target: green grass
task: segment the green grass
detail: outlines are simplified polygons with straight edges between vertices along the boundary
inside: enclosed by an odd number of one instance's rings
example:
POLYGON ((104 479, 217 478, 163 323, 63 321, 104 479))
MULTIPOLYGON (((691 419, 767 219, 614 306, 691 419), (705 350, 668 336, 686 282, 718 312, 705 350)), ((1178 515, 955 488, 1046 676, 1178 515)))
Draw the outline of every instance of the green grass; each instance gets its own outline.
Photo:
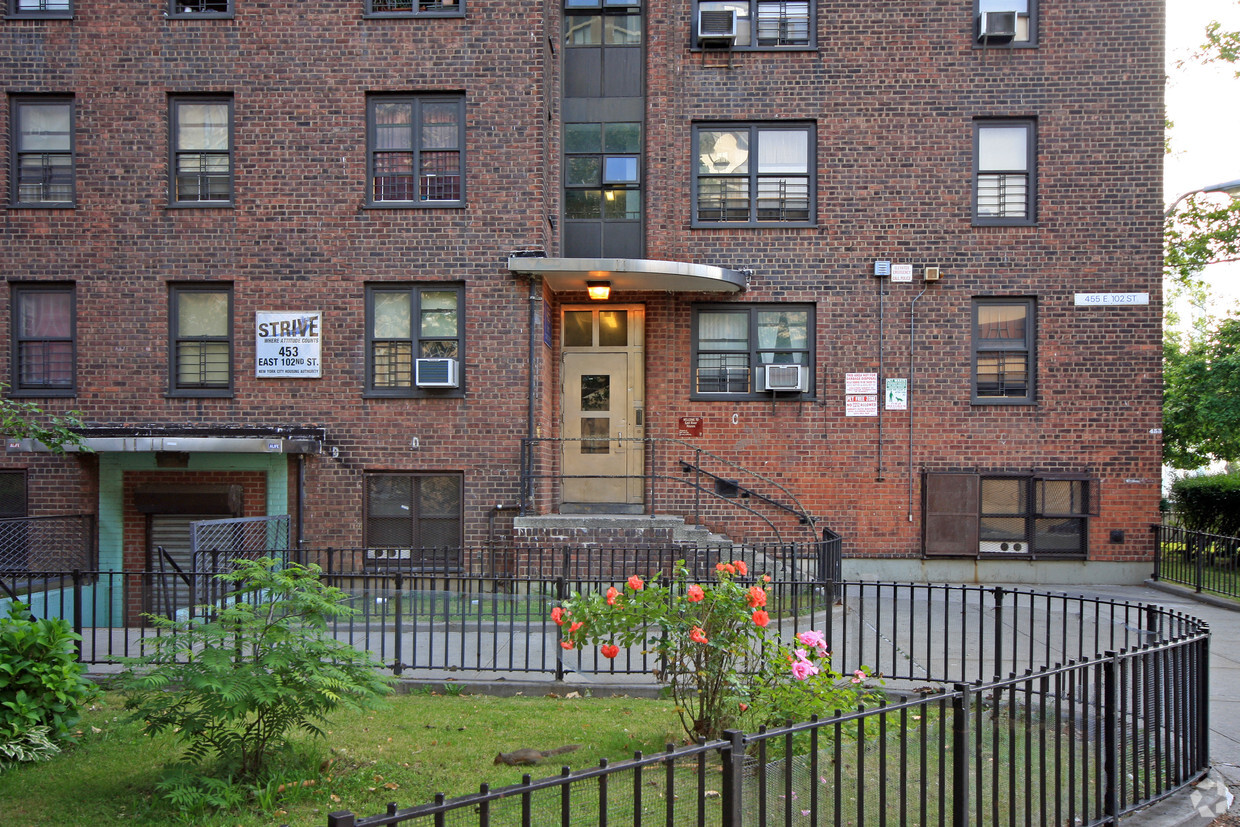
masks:
POLYGON ((156 788, 179 753, 172 737, 146 738, 137 723, 129 722, 118 697, 110 695, 87 712, 80 725, 80 741, 50 762, 20 766, 0 774, 0 801, 4 801, 5 824, 97 827, 104 824, 164 825, 182 823, 201 825, 325 825, 327 813, 347 809, 362 817, 380 813, 391 800, 403 807, 426 803, 439 791, 451 797, 476 792, 481 782, 496 788, 519 782, 526 772, 537 778, 556 774, 563 764, 578 769, 632 757, 634 751, 659 752, 682 736, 671 702, 628 698, 549 698, 411 694, 394 697, 380 710, 339 714, 332 721, 326 741, 301 740, 264 787, 250 793, 249 803, 223 813, 182 814, 168 804, 156 788), (548 749, 570 743, 583 744, 579 751, 553 757, 539 767, 495 765, 496 752, 525 748, 548 749))

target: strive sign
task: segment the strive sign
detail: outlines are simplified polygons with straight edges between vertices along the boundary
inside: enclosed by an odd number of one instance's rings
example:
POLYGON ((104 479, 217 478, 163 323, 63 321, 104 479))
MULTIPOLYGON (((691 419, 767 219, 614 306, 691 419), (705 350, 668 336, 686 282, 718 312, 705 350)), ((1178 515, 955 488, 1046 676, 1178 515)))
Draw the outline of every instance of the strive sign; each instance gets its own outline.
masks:
POLYGON ((322 311, 291 312, 258 311, 256 315, 256 378, 321 378, 322 311))

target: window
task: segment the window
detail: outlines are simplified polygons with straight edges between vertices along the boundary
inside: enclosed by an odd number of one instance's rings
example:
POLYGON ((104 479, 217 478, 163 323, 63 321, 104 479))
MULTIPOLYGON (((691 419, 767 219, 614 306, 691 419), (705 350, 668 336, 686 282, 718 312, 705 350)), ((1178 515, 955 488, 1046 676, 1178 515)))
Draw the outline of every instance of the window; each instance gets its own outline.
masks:
POLYGON ((230 396, 232 392, 232 285, 200 284, 172 285, 170 292, 171 372, 170 396, 230 396))
POLYGON ((72 18, 72 0, 8 0, 8 15, 14 17, 47 18, 72 18))
POLYGON ((1093 498, 1097 482, 1083 475, 928 473, 924 477, 924 551, 929 556, 993 556, 1084 557, 1087 551, 1088 518, 1097 513, 1093 498))
POLYGON ((815 44, 815 28, 814 23, 815 3, 811 0, 700 0, 695 4, 699 13, 694 16, 693 43, 700 43, 697 28, 701 12, 734 12, 736 33, 732 48, 743 49, 813 48, 815 44))
POLYGON ((1035 330, 1035 304, 1033 299, 975 299, 973 306, 973 402, 995 404, 1030 404, 1035 401, 1034 382, 1036 367, 1034 356, 1035 330))
POLYGON ((74 183, 73 101, 65 98, 14 98, 11 109, 12 139, 11 178, 13 182, 11 200, 12 206, 68 207, 74 204, 74 183))
POLYGON ((692 398, 701 399, 724 398, 770 398, 771 392, 766 392, 768 366, 801 366, 795 373, 800 380, 798 392, 779 394, 779 398, 808 396, 813 393, 814 339, 814 308, 810 305, 767 305, 723 304, 695 307, 693 319, 693 357, 692 398))
POLYGON ((456 0, 366 0, 365 15, 373 17, 451 16, 464 16, 463 2, 456 0))
POLYGON ((1037 46, 1037 0, 975 0, 975 31, 978 45, 989 47, 1003 47, 1012 48, 1037 46))
POLYGON ((973 219, 977 225, 1029 225, 1034 223, 1035 185, 1034 167, 1035 149, 1034 122, 1029 120, 976 121, 974 155, 975 161, 973 219))
POLYGON ((464 157, 464 99, 460 96, 402 96, 374 95, 368 99, 368 127, 369 203, 373 206, 463 206, 464 157))
POLYGON ((74 289, 72 285, 50 284, 15 284, 12 289, 13 331, 13 347, 12 362, 14 373, 10 389, 13 396, 71 396, 75 389, 75 342, 74 289))
POLYGON ((170 117, 172 157, 171 162, 172 173, 170 200, 174 206, 230 206, 233 198, 232 119, 232 98, 210 97, 172 98, 170 105, 170 117))
POLYGON ((233 0, 170 0, 169 16, 176 18, 231 18, 234 12, 233 0))
POLYGON ((787 225, 812 226, 814 217, 810 207, 814 202, 814 130, 810 124, 725 124, 695 126, 693 133, 696 174, 694 182, 694 226, 722 224, 750 226, 787 225))
POLYGON ((367 395, 396 396, 463 395, 461 369, 463 365, 463 309, 464 287, 452 284, 386 284, 368 286, 366 292, 367 358, 367 395))
POLYGON ((569 257, 595 257, 640 258, 641 254, 642 193, 641 188, 641 123, 569 123, 564 126, 565 237, 566 253, 569 257))
POLYGON ((454 473, 370 473, 366 475, 365 518, 365 543, 367 547, 367 565, 372 567, 439 568, 459 566, 463 535, 462 498, 462 476, 454 473))

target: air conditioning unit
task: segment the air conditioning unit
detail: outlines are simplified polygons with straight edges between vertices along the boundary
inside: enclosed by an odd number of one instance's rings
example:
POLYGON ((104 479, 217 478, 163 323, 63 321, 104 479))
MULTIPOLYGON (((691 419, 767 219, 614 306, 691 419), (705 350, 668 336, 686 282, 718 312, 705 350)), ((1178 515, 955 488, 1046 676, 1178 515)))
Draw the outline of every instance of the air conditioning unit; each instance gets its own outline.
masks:
POLYGON ((415 383, 418 388, 459 388, 459 365, 458 360, 451 358, 428 358, 415 360, 415 383))
POLYGON ((411 553, 411 549, 368 549, 365 556, 370 560, 406 560, 410 559, 411 553))
POLYGON ((808 372, 804 365, 790 364, 770 364, 763 366, 761 381, 762 390, 771 391, 804 392, 808 390, 808 372))
POLYGON ((700 45, 709 46, 732 46, 735 42, 737 34, 737 13, 735 9, 714 9, 698 8, 698 41, 700 45))
POLYGON ((1018 540, 1007 540, 1003 541, 989 540, 981 540, 979 543, 979 552, 990 554, 1023 554, 1028 553, 1029 549, 1026 542, 1018 540))
POLYGON ((979 13, 978 22, 978 41, 1001 41, 1010 40, 1016 35, 1016 26, 1018 13, 1014 11, 994 12, 993 10, 979 13))

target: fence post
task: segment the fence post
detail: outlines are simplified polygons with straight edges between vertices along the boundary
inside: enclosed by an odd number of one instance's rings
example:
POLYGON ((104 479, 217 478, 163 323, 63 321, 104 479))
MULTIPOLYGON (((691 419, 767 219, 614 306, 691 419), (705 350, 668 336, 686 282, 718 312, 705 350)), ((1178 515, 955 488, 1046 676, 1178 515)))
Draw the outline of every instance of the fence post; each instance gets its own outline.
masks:
POLYGON ((1165 534, 1163 525, 1160 524, 1151 526, 1151 530, 1155 537, 1154 572, 1153 570, 1152 578, 1156 583, 1160 578, 1162 563, 1162 553, 1165 534))
POLYGON ((82 578, 80 569, 74 568, 72 572, 73 594, 73 630, 75 634, 74 646, 76 654, 76 661, 81 662, 83 653, 82 618, 82 591, 81 586, 82 578))
MULTIPOLYGON (((742 827, 743 819, 742 801, 744 782, 743 774, 745 749, 743 732, 738 730, 725 730, 722 734, 727 743, 720 751, 722 770, 721 827, 742 827)), ((668 797, 672 797, 672 791, 668 790, 668 797)))
POLYGON ((969 819, 969 763, 968 759, 970 699, 970 690, 966 684, 955 684, 953 688, 952 709, 952 827, 968 827, 969 819))
POLYGON ((394 601, 395 607, 394 634, 394 664, 393 669, 394 675, 398 676, 402 674, 403 666, 402 640, 403 588, 403 573, 398 570, 395 576, 395 597, 394 601))
POLYGON ((1103 773, 1105 778, 1104 801, 1104 814, 1109 817, 1111 825, 1118 823, 1120 770, 1118 750, 1119 738, 1120 714, 1118 678, 1119 656, 1115 651, 1104 652, 1105 659, 1101 665, 1103 685, 1102 690, 1103 712, 1102 717, 1103 729, 1103 773))
POLYGON ((1209 743, 1210 671, 1209 666, 1211 634, 1207 623, 1201 622, 1202 635, 1197 649, 1198 669, 1196 692, 1194 694, 1194 701, 1197 706, 1197 760, 1195 769, 1204 768, 1209 762, 1209 743))
POLYGON ((327 817, 328 821, 328 827, 355 827, 356 823, 356 817, 351 811, 336 811, 338 812, 329 813, 327 817))
POLYGON ((1204 561, 1206 545, 1205 539, 1205 535, 1198 533, 1194 533, 1194 546, 1196 550, 1195 559, 1195 588, 1196 592, 1201 593, 1203 589, 1204 575, 1204 561))
POLYGON ((995 587, 993 591, 995 603, 994 650, 994 680, 1002 680, 1003 649, 1003 600, 1006 593, 1003 587, 995 587))
MULTIPOLYGON (((563 661, 563 654, 565 650, 559 645, 561 640, 562 630, 560 626, 556 625, 554 644, 555 662, 555 681, 564 681, 565 671, 563 661)), ((557 605, 561 605, 567 596, 567 580, 562 574, 555 580, 557 605)), ((567 557, 567 550, 564 555, 567 557)))

